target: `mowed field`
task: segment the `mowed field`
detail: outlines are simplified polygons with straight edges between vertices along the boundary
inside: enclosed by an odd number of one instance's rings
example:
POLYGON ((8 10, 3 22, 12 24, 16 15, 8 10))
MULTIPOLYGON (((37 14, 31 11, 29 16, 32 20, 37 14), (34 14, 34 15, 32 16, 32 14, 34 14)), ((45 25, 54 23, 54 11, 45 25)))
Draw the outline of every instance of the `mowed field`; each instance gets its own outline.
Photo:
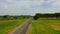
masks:
POLYGON ((30 31, 31 29, 30 34, 60 34, 60 20, 58 19, 39 19, 37 20, 32 22, 31 27, 31 28, 30 31))
POLYGON ((7 34, 15 28, 24 23, 27 19, 23 19, 19 20, 6 20, 0 21, 0 34, 7 34))

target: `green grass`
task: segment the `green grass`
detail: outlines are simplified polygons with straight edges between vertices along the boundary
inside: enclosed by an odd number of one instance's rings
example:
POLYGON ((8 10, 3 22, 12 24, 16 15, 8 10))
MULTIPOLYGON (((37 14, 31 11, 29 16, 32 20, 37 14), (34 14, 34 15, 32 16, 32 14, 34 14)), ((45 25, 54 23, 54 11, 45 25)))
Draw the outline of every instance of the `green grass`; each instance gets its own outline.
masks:
POLYGON ((11 30, 15 28, 25 22, 27 19, 23 19, 21 20, 8 20, 0 21, 0 34, 6 34, 11 30))
POLYGON ((60 34, 60 20, 57 19, 38 19, 39 20, 33 21, 33 23, 31 25, 32 25, 32 30, 30 34, 60 34), (54 25, 54 23, 56 28, 54 28, 54 26, 53 27, 51 25, 54 25), (59 30, 55 30, 57 27, 59 28, 59 30), (56 27, 56 25, 59 25, 56 27), (59 26, 59 27, 58 27, 59 26))

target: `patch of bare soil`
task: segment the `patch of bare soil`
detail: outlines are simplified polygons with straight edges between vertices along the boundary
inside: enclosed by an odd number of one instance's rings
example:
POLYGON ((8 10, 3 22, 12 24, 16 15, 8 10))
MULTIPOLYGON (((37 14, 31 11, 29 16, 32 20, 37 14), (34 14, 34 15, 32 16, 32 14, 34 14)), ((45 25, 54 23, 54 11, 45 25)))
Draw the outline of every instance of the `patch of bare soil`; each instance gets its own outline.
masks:
POLYGON ((51 24, 53 25, 50 25, 53 30, 57 30, 60 31, 60 25, 56 24, 51 24))

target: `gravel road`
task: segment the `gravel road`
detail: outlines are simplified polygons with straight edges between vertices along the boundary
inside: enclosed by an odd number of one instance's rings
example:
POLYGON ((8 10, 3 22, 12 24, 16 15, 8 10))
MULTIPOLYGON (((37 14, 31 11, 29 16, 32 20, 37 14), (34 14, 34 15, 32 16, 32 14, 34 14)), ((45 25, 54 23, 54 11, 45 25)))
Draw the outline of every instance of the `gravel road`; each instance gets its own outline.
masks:
POLYGON ((11 34, 26 34, 27 31, 30 24, 32 23, 33 19, 34 18, 31 18, 23 24, 21 24, 23 25, 17 28, 17 29, 10 33, 11 34))

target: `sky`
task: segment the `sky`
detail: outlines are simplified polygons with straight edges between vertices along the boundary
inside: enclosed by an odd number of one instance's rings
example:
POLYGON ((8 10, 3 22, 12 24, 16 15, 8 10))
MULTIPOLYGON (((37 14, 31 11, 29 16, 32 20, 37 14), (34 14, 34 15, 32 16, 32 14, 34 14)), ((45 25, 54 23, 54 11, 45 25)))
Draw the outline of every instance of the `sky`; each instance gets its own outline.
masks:
POLYGON ((0 15, 35 15, 37 13, 53 13, 60 12, 60 0, 0 0, 0 15))

